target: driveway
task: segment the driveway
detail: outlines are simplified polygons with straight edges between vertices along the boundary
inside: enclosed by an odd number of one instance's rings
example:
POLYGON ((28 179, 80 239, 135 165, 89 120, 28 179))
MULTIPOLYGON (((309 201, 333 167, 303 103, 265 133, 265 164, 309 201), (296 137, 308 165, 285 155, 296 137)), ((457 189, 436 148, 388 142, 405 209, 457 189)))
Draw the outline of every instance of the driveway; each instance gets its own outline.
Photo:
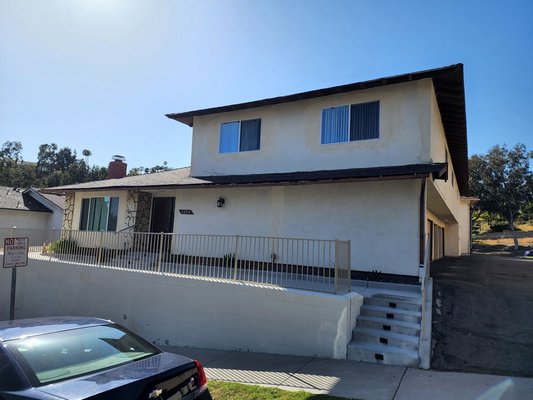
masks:
POLYGON ((438 370, 470 372, 528 377, 533 377, 533 261, 494 255, 472 255, 458 258, 447 258, 433 263, 431 267, 434 287, 433 328, 434 354, 431 367, 438 370))

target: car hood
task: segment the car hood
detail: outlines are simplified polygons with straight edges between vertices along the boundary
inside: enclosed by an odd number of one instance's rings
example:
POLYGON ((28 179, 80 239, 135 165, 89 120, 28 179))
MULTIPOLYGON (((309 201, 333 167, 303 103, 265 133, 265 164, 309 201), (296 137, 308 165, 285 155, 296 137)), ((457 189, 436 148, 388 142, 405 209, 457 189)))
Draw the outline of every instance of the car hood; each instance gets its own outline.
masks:
POLYGON ((155 389, 155 384, 170 377, 195 367, 194 363, 191 359, 175 354, 163 352, 154 356, 98 373, 39 387, 38 391, 65 399, 88 399, 111 398, 115 400, 126 399, 137 399, 143 392, 155 389))

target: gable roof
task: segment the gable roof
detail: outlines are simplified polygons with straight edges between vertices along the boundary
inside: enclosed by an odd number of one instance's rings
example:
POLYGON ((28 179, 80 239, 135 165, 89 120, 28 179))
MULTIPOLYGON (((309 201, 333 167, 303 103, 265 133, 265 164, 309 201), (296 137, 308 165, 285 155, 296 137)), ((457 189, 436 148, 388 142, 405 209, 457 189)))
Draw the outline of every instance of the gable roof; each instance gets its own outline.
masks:
POLYGON ((184 112, 166 114, 167 117, 192 127, 195 116, 199 116, 261 107, 298 101, 337 94, 425 79, 432 79, 448 145, 457 180, 461 194, 468 195, 468 158, 466 116, 463 68, 463 64, 456 64, 445 67, 398 75, 344 85, 310 91, 289 95, 248 102, 184 112))
POLYGON ((51 213, 53 211, 46 207, 34 198, 23 189, 10 187, 0 186, 0 209, 4 209, 22 211, 27 211, 51 213))
POLYGON ((283 173, 255 174, 241 175, 223 175, 200 177, 195 178, 190 176, 190 167, 142 175, 125 177, 120 179, 114 179, 43 189, 50 193, 62 193, 78 191, 129 190, 215 187, 224 186, 230 187, 243 186, 263 186, 342 182, 374 180, 409 179, 432 175, 436 179, 443 179, 447 171, 447 163, 427 163, 396 166, 314 171, 302 171, 283 173))

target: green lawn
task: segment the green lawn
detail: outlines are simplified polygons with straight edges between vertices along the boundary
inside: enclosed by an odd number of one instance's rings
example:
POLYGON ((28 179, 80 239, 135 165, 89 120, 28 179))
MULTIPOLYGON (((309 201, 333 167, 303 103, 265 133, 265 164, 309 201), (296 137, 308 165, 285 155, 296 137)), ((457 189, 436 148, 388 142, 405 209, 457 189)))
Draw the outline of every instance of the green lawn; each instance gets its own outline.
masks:
POLYGON ((209 380, 207 385, 212 396, 213 400, 346 400, 343 398, 318 394, 314 394, 302 391, 288 391, 275 388, 226 382, 213 380, 209 380))

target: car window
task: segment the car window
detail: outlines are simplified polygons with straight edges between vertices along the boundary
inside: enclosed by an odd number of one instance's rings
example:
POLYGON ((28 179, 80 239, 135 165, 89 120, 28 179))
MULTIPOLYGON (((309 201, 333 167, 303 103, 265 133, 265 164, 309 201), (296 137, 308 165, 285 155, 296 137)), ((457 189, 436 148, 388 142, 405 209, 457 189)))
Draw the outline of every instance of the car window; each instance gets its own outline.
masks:
POLYGON ((9 359, 7 355, 0 348, 0 390, 16 390, 21 388, 21 384, 20 379, 9 359))
POLYGON ((5 346, 14 355, 25 370, 31 371, 37 386, 67 379, 99 371, 144 358, 159 352, 156 348, 132 334, 115 326, 96 326, 51 333, 8 341, 5 346))

